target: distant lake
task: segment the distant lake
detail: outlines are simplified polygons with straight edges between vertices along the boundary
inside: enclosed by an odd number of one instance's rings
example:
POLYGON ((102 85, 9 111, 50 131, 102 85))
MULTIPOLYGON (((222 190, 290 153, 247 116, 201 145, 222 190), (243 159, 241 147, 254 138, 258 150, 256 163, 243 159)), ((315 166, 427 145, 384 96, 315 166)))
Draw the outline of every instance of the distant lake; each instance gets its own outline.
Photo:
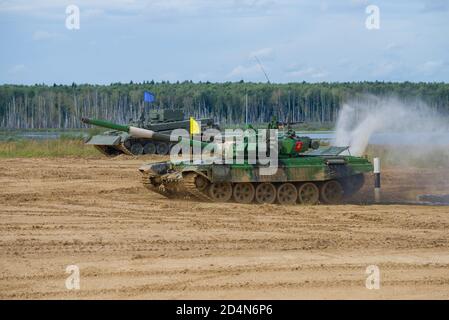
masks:
POLYGON ((6 140, 10 138, 19 139, 44 140, 53 139, 59 139, 62 135, 66 136, 81 137, 79 136, 87 137, 88 133, 81 131, 72 130, 68 131, 62 130, 61 131, 55 130, 48 131, 36 130, 37 131, 31 130, 19 131, 13 130, 15 131, 0 131, 0 141, 6 140))
MULTIPOLYGON (((414 132, 410 133, 392 132, 379 132, 374 134, 370 137, 369 142, 370 144, 391 145, 414 145, 418 144, 437 145, 449 145, 449 132, 414 132)), ((313 139, 328 140, 333 140, 335 137, 335 131, 322 131, 318 132, 297 132, 297 134, 302 135, 307 135, 313 139)))
MULTIPOLYGON (((437 132, 416 132, 410 133, 385 132, 381 133, 375 133, 370 137, 369 144, 396 145, 412 145, 421 144, 444 145, 449 145, 449 132, 445 133, 437 132)), ((28 130, 24 131, 0 131, 0 140, 6 140, 9 138, 33 139, 38 140, 53 139, 57 139, 61 137, 61 135, 67 136, 80 137, 80 136, 87 137, 89 133, 79 130, 51 130, 47 131, 37 130, 28 130)), ((333 140, 335 137, 335 131, 297 131, 298 135, 308 136, 313 139, 322 140, 333 140)))

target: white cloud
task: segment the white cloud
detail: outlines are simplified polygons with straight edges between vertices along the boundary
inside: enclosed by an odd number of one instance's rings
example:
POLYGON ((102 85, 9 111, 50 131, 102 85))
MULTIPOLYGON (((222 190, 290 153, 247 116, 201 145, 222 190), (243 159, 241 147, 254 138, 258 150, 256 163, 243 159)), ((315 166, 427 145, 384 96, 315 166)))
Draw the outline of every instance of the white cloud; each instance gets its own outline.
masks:
POLYGON ((83 19, 85 18, 89 19, 90 18, 96 18, 104 15, 105 13, 104 9, 96 8, 88 8, 82 11, 82 15, 83 19))
POLYGON ((177 82, 175 81, 180 80, 179 74, 175 72, 171 71, 167 72, 166 72, 160 75, 160 80, 164 81, 177 82))
POLYGON ((449 2, 446 0, 425 0, 424 2, 424 6, 423 11, 426 12, 438 12, 445 11, 449 10, 449 2))
POLYGON ((377 77, 386 77, 392 74, 397 71, 400 66, 400 62, 388 61, 382 61, 374 66, 374 68, 372 71, 372 76, 377 77))
MULTIPOLYGON (((202 0, 154 0, 148 1, 126 0, 78 0, 74 2, 73 0, 42 0, 38 1, 26 0, 5 0, 0 3, 0 12, 13 12, 20 13, 39 14, 43 11, 59 11, 63 13, 66 6, 76 4, 80 9, 82 14, 84 12, 91 15, 97 15, 111 12, 115 15, 123 13, 127 15, 150 15, 170 15, 177 14, 190 16, 200 14, 205 12, 223 15, 224 14, 230 15, 267 12, 273 9, 279 8, 279 4, 272 0, 222 0, 218 1, 202 0)), ((286 4, 292 2, 291 0, 282 0, 286 4)))
POLYGON ((369 1, 368 3, 368 0, 353 0, 351 1, 354 6, 364 6, 368 5, 369 1))
POLYGON ((51 39, 56 37, 56 34, 53 34, 49 32, 43 30, 39 30, 34 32, 32 37, 34 41, 39 41, 51 39))
POLYGON ((252 65, 247 67, 240 65, 234 68, 227 76, 229 78, 240 77, 252 75, 256 74, 258 72, 262 72, 259 66, 256 64, 257 65, 252 65))
POLYGON ((327 72, 321 69, 316 68, 312 67, 308 67, 299 69, 295 70, 292 70, 287 72, 287 76, 294 78, 299 78, 297 77, 303 78, 307 78, 318 79, 326 77, 328 74, 327 72))
POLYGON ((417 65, 417 70, 422 73, 427 75, 431 75, 438 71, 445 66, 445 64, 443 60, 429 60, 422 64, 418 66, 417 65))
MULTIPOLYGON (((384 17, 388 32, 381 34, 367 34, 364 27, 365 13, 364 6, 373 2, 369 0, 347 0, 341 1, 319 0, 219 0, 94 0, 0 0, 0 19, 6 20, 2 41, 10 44, 4 48, 4 72, 0 80, 12 82, 17 80, 7 70, 19 62, 28 68, 18 66, 15 70, 34 83, 43 80, 53 83, 57 79, 71 83, 74 78, 89 82, 112 82, 127 74, 128 80, 147 79, 149 72, 140 66, 148 55, 153 62, 151 78, 174 80, 175 74, 165 73, 173 68, 181 77, 213 81, 234 80, 264 80, 264 75, 253 56, 258 57, 271 78, 279 82, 327 80, 338 81, 389 79, 416 81, 425 80, 449 80, 449 60, 444 58, 449 46, 440 29, 448 24, 443 12, 433 15, 423 13, 425 0, 415 0, 408 6, 404 0, 394 2, 383 0, 376 2, 388 14, 384 17), (81 32, 66 32, 64 25, 66 16, 65 9, 68 4, 79 5, 81 13, 81 32), (66 59, 77 61, 65 75, 60 75, 66 59), (85 50, 80 60, 78 51, 55 40, 63 40, 85 50), (46 67, 47 57, 55 58, 55 66, 51 70, 46 67), (179 51, 188 60, 188 64, 179 62, 179 51), (285 68, 288 63, 298 60, 298 64, 285 68), (13 52, 22 52, 20 61, 13 52), (112 68, 115 60, 124 62, 112 68)), ((445 9, 444 2, 429 0, 429 10, 445 9)))
POLYGON ((214 75, 210 72, 200 72, 195 76, 193 80, 202 81, 206 81, 210 80, 213 76, 214 75))
POLYGON ((26 69, 25 65, 23 64, 19 64, 12 66, 8 71, 10 74, 15 75, 19 74, 25 71, 26 69))
POLYGON ((388 51, 395 51, 401 49, 405 48, 404 47, 404 44, 395 42, 390 42, 387 46, 386 44, 385 50, 388 51))
POLYGON ((329 7, 329 4, 327 2, 323 1, 320 3, 320 10, 323 11, 328 11, 329 7))
POLYGON ((250 59, 254 59, 254 57, 265 60, 274 60, 275 56, 273 48, 267 47, 268 48, 264 48, 251 52, 249 56, 250 59))

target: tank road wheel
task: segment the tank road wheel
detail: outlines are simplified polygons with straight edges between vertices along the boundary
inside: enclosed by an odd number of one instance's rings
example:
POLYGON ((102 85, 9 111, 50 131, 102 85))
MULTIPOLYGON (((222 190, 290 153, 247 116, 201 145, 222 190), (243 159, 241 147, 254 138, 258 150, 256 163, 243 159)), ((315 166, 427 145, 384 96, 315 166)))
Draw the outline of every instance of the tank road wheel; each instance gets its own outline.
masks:
POLYGON ((163 142, 156 144, 156 150, 157 154, 162 155, 167 155, 169 152, 169 147, 167 143, 163 142))
POLYGON ((295 186, 293 184, 289 183, 282 183, 284 184, 280 185, 277 191, 277 196, 278 202, 282 205, 292 205, 296 203, 298 196, 297 190, 295 186))
POLYGON ((342 200, 343 194, 343 189, 341 185, 338 181, 334 180, 332 180, 325 182, 321 187, 321 198, 324 203, 329 204, 334 204, 338 203, 342 200))
POLYGON ((256 187, 255 196, 256 201, 261 204, 263 203, 267 203, 272 204, 276 199, 276 189, 274 185, 270 183, 261 183, 256 187))
POLYGON ((316 185, 316 184, 310 182, 306 182, 308 183, 301 184, 298 189, 298 200, 300 204, 308 205, 312 205, 317 203, 319 199, 319 189, 316 185))
POLYGON ((141 155, 143 152, 143 147, 141 143, 136 142, 131 145, 130 150, 133 155, 141 155))
POLYGON ((237 203, 239 203, 248 204, 252 202, 254 198, 255 194, 255 189, 252 183, 238 183, 234 185, 233 195, 234 199, 237 203))
POLYGON ((209 193, 212 199, 217 202, 224 202, 229 201, 232 196, 232 187, 231 183, 227 182, 220 182, 216 183, 212 183, 209 188, 209 193))
POLYGON ((143 150, 144 154, 155 154, 156 150, 156 148, 155 144, 151 142, 148 142, 144 145, 143 150))
POLYGON ((201 175, 197 175, 194 182, 196 187, 199 191, 203 191, 208 187, 209 183, 209 182, 206 178, 201 175))
POLYGON ((124 142, 124 146, 128 149, 130 149, 132 144, 132 140, 128 139, 127 138, 124 142))

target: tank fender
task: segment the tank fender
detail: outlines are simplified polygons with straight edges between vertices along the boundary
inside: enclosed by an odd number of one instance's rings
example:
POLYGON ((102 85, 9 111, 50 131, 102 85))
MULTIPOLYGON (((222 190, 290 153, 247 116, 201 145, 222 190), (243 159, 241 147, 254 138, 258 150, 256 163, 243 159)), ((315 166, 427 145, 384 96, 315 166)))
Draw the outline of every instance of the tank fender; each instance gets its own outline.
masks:
POLYGON ((157 175, 162 175, 167 173, 170 168, 170 164, 167 162, 160 162, 156 163, 152 163, 143 165, 138 170, 142 173, 148 173, 150 172, 157 175))
POLYGON ((232 178, 231 172, 231 168, 227 165, 222 165, 218 166, 213 166, 212 169, 212 175, 211 173, 212 179, 213 181, 222 182, 226 181, 230 181, 232 178))
POLYGON ((207 173, 202 171, 198 171, 190 169, 187 169, 182 171, 182 175, 183 177, 187 174, 193 172, 194 172, 199 175, 203 176, 205 178, 209 181, 211 180, 207 173))

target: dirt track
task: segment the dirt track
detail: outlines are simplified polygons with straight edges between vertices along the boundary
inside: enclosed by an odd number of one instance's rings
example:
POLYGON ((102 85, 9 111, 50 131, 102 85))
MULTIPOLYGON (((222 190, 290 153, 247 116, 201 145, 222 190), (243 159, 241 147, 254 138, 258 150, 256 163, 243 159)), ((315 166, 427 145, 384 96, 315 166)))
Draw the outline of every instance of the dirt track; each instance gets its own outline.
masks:
MULTIPOLYGON (((182 200, 168 200, 145 190, 141 185, 137 168, 143 161, 124 157, 117 159, 17 159, 1 160, 0 191, 0 298, 214 298, 288 298, 449 298, 449 207, 397 205, 354 205, 294 207, 198 203, 182 200), (65 289, 66 265, 79 265, 81 276, 81 289, 77 291, 65 289), (365 289, 366 266, 376 264, 381 270, 381 290, 365 289)), ((438 191, 449 178, 438 171, 421 171, 417 173, 404 170, 397 172, 386 170, 382 190, 392 199, 411 199, 421 191, 438 191), (429 176, 438 183, 431 188, 424 184, 429 176)), ((372 195, 368 189, 355 202, 362 203, 372 195)))

